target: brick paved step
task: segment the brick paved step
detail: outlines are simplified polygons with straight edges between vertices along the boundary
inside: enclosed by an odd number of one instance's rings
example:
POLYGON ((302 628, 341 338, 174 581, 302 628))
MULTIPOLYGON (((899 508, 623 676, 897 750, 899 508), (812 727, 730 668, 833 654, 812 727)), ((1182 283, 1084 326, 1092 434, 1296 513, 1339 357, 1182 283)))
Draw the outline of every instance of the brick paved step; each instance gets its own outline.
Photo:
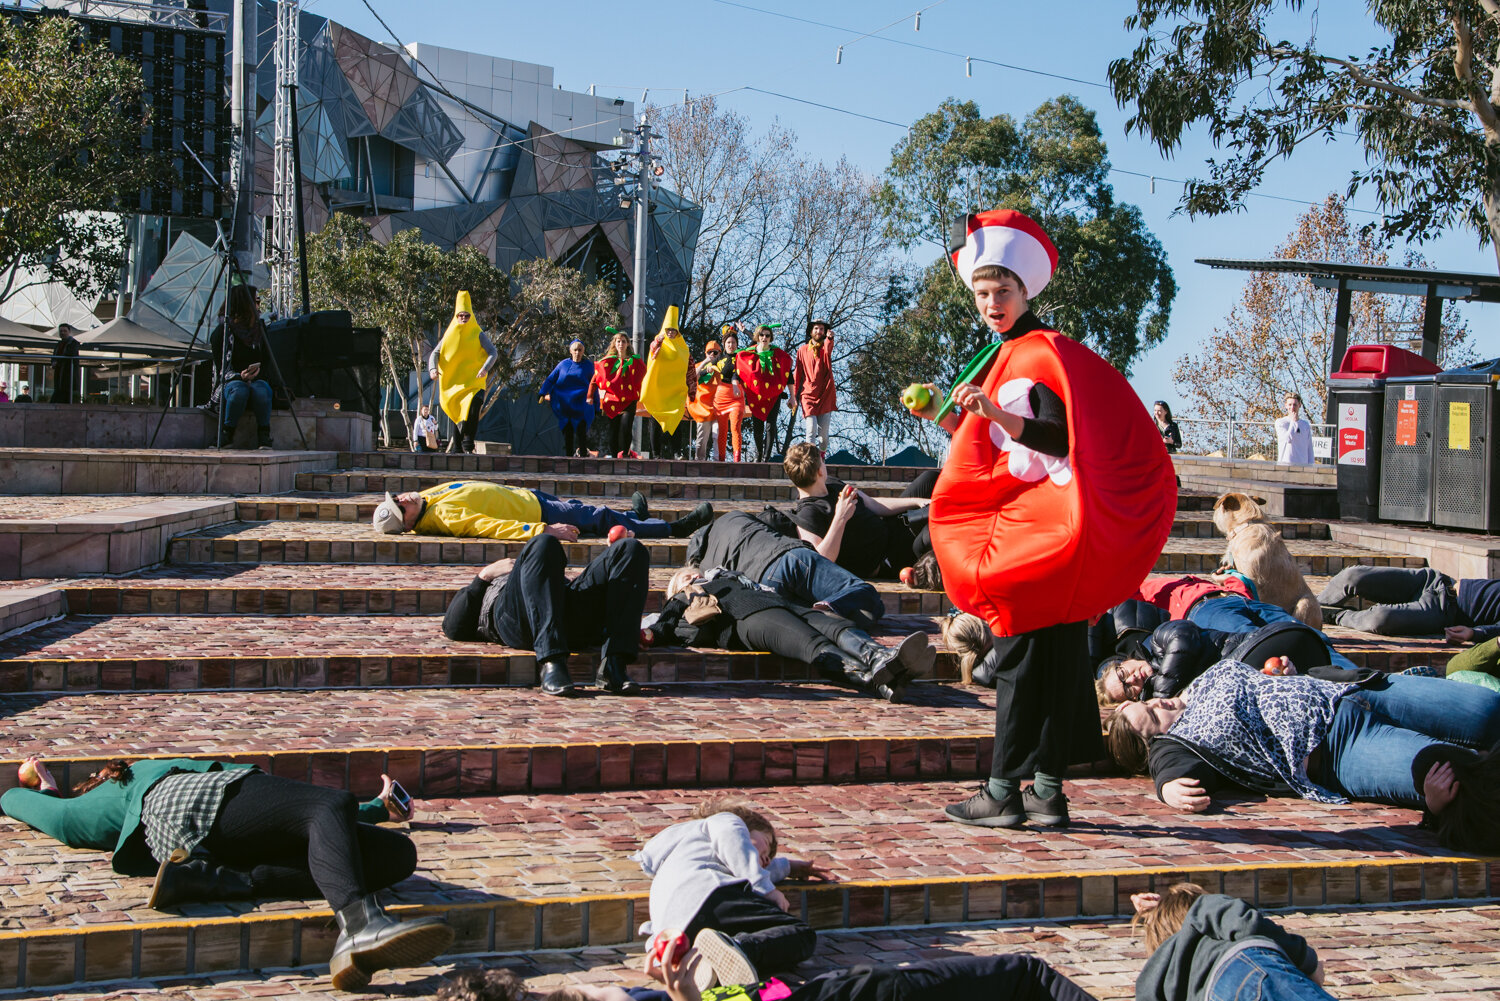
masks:
MULTIPOLYGON (((158 690, 533 685, 537 674, 534 654, 491 644, 452 642, 442 635, 439 616, 220 616, 211 620, 199 616, 73 616, 0 640, 0 692, 158 690)), ((631 676, 646 685, 680 682, 803 681, 812 679, 811 667, 767 653, 651 647, 630 668, 631 676)), ((924 629, 935 634, 938 626, 930 616, 888 616, 882 621, 881 642, 896 643, 898 634, 924 629)), ((958 678, 957 659, 933 636, 939 648, 935 678, 949 681, 958 678)), ((573 657, 573 671, 579 679, 589 678, 597 663, 596 650, 573 657)))
MULTIPOLYGON (((207 689, 444 687, 453 686, 529 686, 535 683, 536 667, 534 654, 485 643, 454 643, 441 634, 439 616, 357 615, 223 615, 216 617, 156 615, 73 616, 0 639, 0 692, 202 690, 207 689)), ((811 668, 768 653, 676 648, 650 648, 629 668, 632 677, 645 684, 811 680, 811 668)), ((1446 663, 1457 650, 1438 639, 1375 637, 1333 627, 1329 634, 1354 663, 1386 670, 1446 663)), ((943 646, 932 616, 892 615, 883 618, 878 638, 887 644, 909 631, 927 630, 938 648, 935 680, 957 680, 957 658, 943 646)), ((574 676, 587 679, 598 661, 592 650, 573 657, 574 676)))
MULTIPOLYGON (((127 578, 97 578, 57 582, 65 589, 69 608, 75 614, 428 614, 441 614, 453 594, 473 580, 475 565, 438 563, 417 568, 395 570, 385 565, 349 563, 307 564, 203 563, 161 566, 127 578)), ((947 611, 949 604, 942 592, 915 590, 894 581, 875 581, 888 613, 939 615, 947 611)), ((658 611, 674 566, 652 567, 646 611, 658 611)))
MULTIPOLYGON (((376 507, 383 498, 383 493, 363 493, 336 497, 316 492, 300 492, 270 497, 238 499, 236 516, 244 521, 269 520, 292 521, 303 520, 358 522, 369 522, 376 507)), ((1213 525, 1210 512, 1183 508, 1174 522, 1171 535, 1179 537, 1223 537, 1213 525)), ((1273 519, 1284 538, 1329 539, 1329 527, 1326 522, 1306 519, 1273 519)), ((651 503, 651 511, 654 516, 673 521, 696 506, 700 501, 686 498, 660 498, 651 503)), ((715 502, 716 516, 734 510, 758 512, 765 506, 762 500, 728 499, 715 502)))
POLYGON ((368 794, 384 771, 394 775, 415 795, 428 797, 613 788, 696 787, 730 783, 765 785, 928 778, 972 779, 989 768, 994 699, 992 692, 929 684, 912 691, 909 704, 890 705, 846 689, 823 685, 746 684, 681 686, 632 700, 587 693, 565 701, 535 690, 463 689, 127 693, 0 696, 0 716, 8 721, 0 749, 0 790, 16 785, 15 766, 29 753, 47 757, 60 783, 70 785, 112 758, 147 756, 225 758, 254 761, 268 772, 368 794))
MULTIPOLYGON (((1458 1001, 1494 998, 1500 979, 1500 906, 1484 904, 1361 907, 1314 911, 1287 909, 1275 913, 1277 923, 1309 940, 1325 964, 1325 987, 1336 999, 1407 995, 1458 1001)), ((822 931, 814 957, 783 978, 789 982, 867 963, 898 963, 950 957, 1027 953, 1038 955, 1100 1001, 1127 1001, 1134 998, 1134 982, 1148 952, 1125 920, 1080 919, 1067 921, 986 921, 961 925, 822 931)), ((523 977, 536 998, 564 985, 652 986, 640 969, 641 948, 633 944, 484 954, 391 974, 378 974, 370 993, 335 995, 361 1001, 398 995, 429 997, 453 965, 505 966, 523 977)), ((308 965, 300 970, 174 978, 170 983, 140 979, 68 990, 69 1001, 158 1001, 164 994, 179 1001, 304 1001, 328 998, 326 970, 308 965)), ((52 995, 34 991, 10 996, 48 997, 52 995)))
MULTIPOLYGON (((515 556, 526 543, 471 539, 382 535, 364 522, 322 521, 237 521, 185 534, 172 541, 168 557, 171 563, 239 562, 432 564, 451 563, 481 565, 503 557, 515 556)), ((1353 564, 1423 567, 1423 559, 1316 539, 1290 539, 1286 544, 1304 574, 1331 575, 1353 564)), ((1211 573, 1216 569, 1225 549, 1222 541, 1209 538, 1169 538, 1154 568, 1159 573, 1211 573)), ((688 543, 685 539, 645 540, 655 566, 682 565, 688 543)), ((608 544, 602 539, 582 539, 567 546, 569 562, 582 565, 608 544)))
MULTIPOLYGON (((1365 805, 1331 807, 1299 801, 1242 802, 1186 822, 1157 803, 1146 780, 1086 779, 1069 784, 1074 825, 1066 830, 982 831, 939 820, 941 807, 965 794, 956 782, 760 789, 748 795, 777 825, 784 853, 822 860, 836 882, 785 887, 791 905, 819 928, 873 928, 957 922, 1113 917, 1129 913, 1129 894, 1189 876, 1267 907, 1486 900, 1500 881, 1500 863, 1449 856, 1417 825, 1417 813, 1365 805)), ((388 893, 394 913, 446 913, 458 933, 453 954, 628 944, 645 913, 646 878, 628 857, 652 833, 685 816, 703 792, 660 791, 519 796, 423 801, 411 830, 422 860, 418 875, 388 893)), ((69 849, 12 821, 0 828, 0 855, 8 878, 0 890, 0 983, 52 984, 326 962, 334 936, 323 902, 192 905, 179 918, 143 908, 151 880, 112 874, 104 852, 69 849)))

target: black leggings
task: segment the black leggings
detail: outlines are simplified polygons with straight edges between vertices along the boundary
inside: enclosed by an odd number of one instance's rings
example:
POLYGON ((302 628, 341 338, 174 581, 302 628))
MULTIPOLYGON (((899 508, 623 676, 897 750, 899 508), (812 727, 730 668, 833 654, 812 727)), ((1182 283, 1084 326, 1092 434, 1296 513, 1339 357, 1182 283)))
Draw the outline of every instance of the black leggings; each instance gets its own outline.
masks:
POLYGON ((576 425, 569 423, 561 426, 564 443, 564 456, 572 456, 579 450, 588 451, 588 439, 589 425, 585 424, 576 425))
POLYGON ((684 932, 691 941, 703 928, 712 928, 731 937, 761 974, 785 971, 812 956, 816 946, 816 936, 810 926, 799 918, 785 912, 768 898, 760 895, 743 882, 719 887, 708 897, 684 932))
POLYGON ((281 897, 307 897, 311 889, 322 895, 335 910, 341 910, 363 896, 402 881, 415 871, 417 859, 414 843, 398 832, 356 822, 358 802, 351 793, 255 772, 231 786, 203 847, 220 863, 232 869, 247 871, 257 894, 281 897))
POLYGON ((634 414, 632 407, 613 418, 606 418, 608 425, 608 455, 614 456, 631 451, 634 414))
MULTIPOLYGON (((908 528, 912 530, 914 538, 912 545, 912 563, 933 549, 924 508, 923 515, 915 521, 908 519, 908 528)), ((931 498, 935 486, 940 473, 940 467, 923 471, 902 492, 901 497, 931 498)))
POLYGON ((760 462, 768 461, 769 457, 775 450, 779 408, 773 406, 769 412, 767 418, 763 420, 750 416, 750 421, 752 438, 756 447, 756 460, 760 462))

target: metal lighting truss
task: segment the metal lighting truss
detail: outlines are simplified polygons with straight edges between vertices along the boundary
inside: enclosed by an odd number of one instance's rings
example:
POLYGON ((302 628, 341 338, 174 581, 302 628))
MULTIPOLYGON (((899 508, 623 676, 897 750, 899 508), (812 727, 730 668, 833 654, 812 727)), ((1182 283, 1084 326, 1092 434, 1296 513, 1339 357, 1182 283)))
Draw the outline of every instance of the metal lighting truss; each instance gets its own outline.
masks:
POLYGON ((272 279, 271 294, 273 310, 281 316, 292 316, 295 312, 297 281, 297 178, 293 155, 293 90, 298 86, 299 38, 299 5, 297 0, 280 0, 277 4, 277 27, 274 54, 276 78, 273 171, 272 227, 265 251, 272 279))

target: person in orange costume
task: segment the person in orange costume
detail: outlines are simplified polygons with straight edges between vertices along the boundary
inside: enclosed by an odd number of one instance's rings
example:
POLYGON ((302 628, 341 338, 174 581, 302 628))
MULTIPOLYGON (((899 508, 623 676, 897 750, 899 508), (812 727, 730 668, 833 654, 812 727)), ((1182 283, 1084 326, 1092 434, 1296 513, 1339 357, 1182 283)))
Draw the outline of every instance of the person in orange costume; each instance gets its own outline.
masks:
POLYGON ((1057 266, 1057 251, 1041 227, 1020 212, 1000 210, 969 216, 953 236, 953 266, 974 292, 976 307, 997 339, 969 364, 942 407, 935 398, 917 415, 936 420, 954 434, 950 453, 933 493, 928 527, 948 595, 959 608, 986 620, 1004 648, 997 677, 996 730, 991 778, 970 799, 945 809, 953 820, 982 827, 1063 826, 1070 822, 1061 776, 1069 764, 1096 759, 1101 748, 1087 647, 1087 621, 1130 596, 1159 556, 1176 511, 1174 470, 1152 419, 1124 377, 1090 349, 1041 324, 1027 303, 1045 287, 1057 266))
POLYGON ((718 461, 726 460, 726 441, 731 441, 734 461, 740 461, 741 448, 740 427, 744 407, 743 392, 736 369, 737 337, 734 325, 728 323, 722 328, 723 346, 717 341, 710 340, 705 347, 706 358, 696 366, 697 389, 695 397, 688 407, 688 411, 698 423, 696 457, 700 461, 710 458, 713 427, 718 426, 718 461))

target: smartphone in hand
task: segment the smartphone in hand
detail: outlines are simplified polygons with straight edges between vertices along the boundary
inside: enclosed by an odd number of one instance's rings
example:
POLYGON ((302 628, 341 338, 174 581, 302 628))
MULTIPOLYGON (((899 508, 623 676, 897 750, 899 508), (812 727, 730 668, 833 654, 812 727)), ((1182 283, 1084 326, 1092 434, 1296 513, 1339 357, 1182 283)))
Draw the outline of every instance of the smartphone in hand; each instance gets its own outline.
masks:
POLYGON ((403 815, 410 815, 412 811, 413 801, 410 795, 398 781, 393 780, 390 795, 391 802, 399 808, 403 815))

